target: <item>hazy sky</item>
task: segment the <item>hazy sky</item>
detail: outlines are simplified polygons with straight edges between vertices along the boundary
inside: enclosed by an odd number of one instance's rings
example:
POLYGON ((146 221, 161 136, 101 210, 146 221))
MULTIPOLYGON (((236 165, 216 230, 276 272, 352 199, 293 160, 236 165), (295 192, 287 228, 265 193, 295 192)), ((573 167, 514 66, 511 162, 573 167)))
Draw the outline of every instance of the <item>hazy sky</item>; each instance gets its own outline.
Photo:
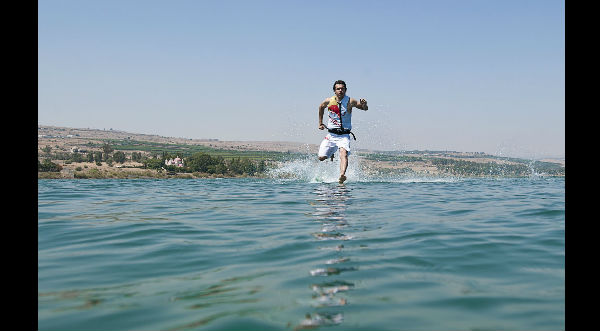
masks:
POLYGON ((38 4, 38 124, 115 130, 189 138, 217 138, 221 140, 282 140, 318 144, 326 132, 318 130, 318 104, 333 94, 332 83, 339 78, 346 81, 350 97, 368 99, 369 111, 354 110, 352 127, 357 139, 351 147, 391 150, 451 150, 533 158, 565 155, 565 0, 508 0, 282 1, 201 1, 157 1, 143 0, 62 1, 40 0, 38 4))

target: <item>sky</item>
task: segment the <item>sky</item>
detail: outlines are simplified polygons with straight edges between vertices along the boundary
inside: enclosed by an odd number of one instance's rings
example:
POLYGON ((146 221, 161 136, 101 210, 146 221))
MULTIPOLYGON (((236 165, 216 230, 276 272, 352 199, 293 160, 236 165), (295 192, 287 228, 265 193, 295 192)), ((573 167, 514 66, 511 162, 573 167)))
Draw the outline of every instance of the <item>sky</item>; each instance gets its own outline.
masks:
POLYGON ((565 0, 438 0, 302 1, 104 0, 100 1, 40 0, 38 4, 38 125, 46 125, 113 130, 197 139, 285 141, 319 144, 326 132, 318 129, 318 105, 333 94, 333 82, 342 78, 347 84, 349 97, 367 99, 369 111, 354 109, 352 123, 355 136, 351 148, 385 150, 446 150, 528 158, 565 157, 565 0))

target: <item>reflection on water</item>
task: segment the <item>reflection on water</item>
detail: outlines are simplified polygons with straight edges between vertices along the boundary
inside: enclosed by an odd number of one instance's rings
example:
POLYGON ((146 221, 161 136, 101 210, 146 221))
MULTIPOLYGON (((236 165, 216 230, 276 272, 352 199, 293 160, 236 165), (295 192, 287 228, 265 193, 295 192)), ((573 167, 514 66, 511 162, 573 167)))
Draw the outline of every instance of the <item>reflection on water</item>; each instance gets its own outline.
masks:
POLYGON ((341 308, 349 303, 346 293, 354 288, 354 284, 341 278, 343 273, 356 270, 356 268, 343 265, 351 261, 351 257, 345 254, 343 242, 352 240, 353 236, 350 232, 352 228, 347 218, 346 211, 352 197, 350 189, 344 185, 321 184, 314 191, 315 197, 311 203, 314 208, 312 215, 320 227, 319 231, 312 232, 312 236, 319 241, 332 241, 332 247, 323 247, 331 253, 331 257, 322 261, 316 261, 315 269, 309 270, 309 274, 317 279, 310 287, 312 291, 311 305, 314 309, 313 313, 306 314, 305 318, 295 329, 301 329, 314 328, 320 326, 336 325, 342 323, 344 314, 341 308))
POLYGON ((491 330, 564 330, 564 281, 565 277, 564 222, 564 179, 473 179, 450 182, 354 182, 344 185, 293 180, 223 179, 175 180, 88 180, 82 181, 38 180, 38 322, 40 330, 294 330, 320 329, 491 330))

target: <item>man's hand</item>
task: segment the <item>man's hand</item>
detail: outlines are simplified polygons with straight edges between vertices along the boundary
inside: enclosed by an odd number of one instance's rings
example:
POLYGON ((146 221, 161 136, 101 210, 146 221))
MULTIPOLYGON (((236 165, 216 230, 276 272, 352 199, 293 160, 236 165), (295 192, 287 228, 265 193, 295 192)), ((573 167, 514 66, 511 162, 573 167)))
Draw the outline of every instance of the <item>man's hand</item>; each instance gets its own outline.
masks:
POLYGON ((359 104, 361 109, 366 110, 368 109, 367 102, 365 99, 360 99, 360 103, 359 104))
POLYGON ((324 124, 320 123, 322 124, 319 124, 319 130, 324 130, 325 128, 324 124))

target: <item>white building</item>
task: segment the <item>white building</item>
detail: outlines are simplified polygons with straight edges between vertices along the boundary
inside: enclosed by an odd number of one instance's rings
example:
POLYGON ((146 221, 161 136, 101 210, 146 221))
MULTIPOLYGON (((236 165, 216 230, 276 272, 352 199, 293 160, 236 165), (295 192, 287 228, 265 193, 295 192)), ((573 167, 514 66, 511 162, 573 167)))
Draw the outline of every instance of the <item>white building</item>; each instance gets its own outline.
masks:
POLYGON ((174 159, 169 159, 165 160, 165 165, 170 166, 168 165, 173 165, 178 167, 182 167, 184 166, 183 161, 181 158, 177 157, 174 159))

